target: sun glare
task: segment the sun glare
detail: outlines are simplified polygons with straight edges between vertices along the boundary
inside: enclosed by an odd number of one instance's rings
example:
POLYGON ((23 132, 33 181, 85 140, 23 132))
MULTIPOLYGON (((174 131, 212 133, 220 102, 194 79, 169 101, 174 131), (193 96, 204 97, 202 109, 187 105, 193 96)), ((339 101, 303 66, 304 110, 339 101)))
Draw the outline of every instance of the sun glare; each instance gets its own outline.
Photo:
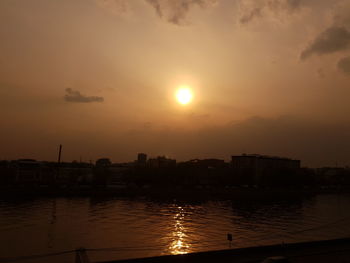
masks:
POLYGON ((180 86, 176 93, 176 98, 179 103, 185 105, 191 102, 193 96, 192 93, 191 89, 187 86, 180 86))

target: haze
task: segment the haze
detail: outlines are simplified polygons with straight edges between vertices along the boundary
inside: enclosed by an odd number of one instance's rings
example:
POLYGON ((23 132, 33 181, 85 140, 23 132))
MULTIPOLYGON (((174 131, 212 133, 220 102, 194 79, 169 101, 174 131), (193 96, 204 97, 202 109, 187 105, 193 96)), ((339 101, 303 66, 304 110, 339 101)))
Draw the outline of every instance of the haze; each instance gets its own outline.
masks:
POLYGON ((0 159, 34 158, 41 160, 56 160, 58 144, 64 144, 63 161, 94 160, 100 157, 109 157, 115 162, 135 160, 137 152, 145 152, 152 156, 165 155, 181 160, 211 157, 229 159, 232 154, 253 153, 283 156, 301 159, 304 166, 350 165, 350 123, 348 114, 350 110, 350 0, 164 0, 1 0, 0 5, 0 114, 1 121, 0 159), (191 103, 182 108, 173 95, 179 85, 189 85, 195 94, 191 103))

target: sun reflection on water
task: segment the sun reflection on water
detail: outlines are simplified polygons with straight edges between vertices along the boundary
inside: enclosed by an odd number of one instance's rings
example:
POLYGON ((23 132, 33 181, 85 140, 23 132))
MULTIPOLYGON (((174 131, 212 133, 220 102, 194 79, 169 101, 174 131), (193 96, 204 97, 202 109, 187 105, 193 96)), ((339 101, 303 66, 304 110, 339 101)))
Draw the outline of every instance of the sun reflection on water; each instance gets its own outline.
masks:
POLYGON ((179 206, 175 209, 177 209, 177 213, 173 216, 174 222, 174 229, 172 233, 172 241, 169 247, 171 254, 185 254, 190 252, 190 248, 191 248, 190 244, 188 242, 186 232, 186 227, 184 226, 185 218, 185 212, 183 208, 184 207, 179 206))

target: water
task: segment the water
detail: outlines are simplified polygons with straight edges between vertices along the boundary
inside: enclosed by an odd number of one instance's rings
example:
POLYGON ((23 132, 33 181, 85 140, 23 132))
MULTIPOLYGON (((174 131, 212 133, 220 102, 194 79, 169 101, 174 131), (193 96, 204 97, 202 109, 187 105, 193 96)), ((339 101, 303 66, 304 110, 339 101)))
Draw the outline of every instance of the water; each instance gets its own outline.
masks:
MULTIPOLYGON (((232 247, 243 247, 288 242, 293 242, 346 237, 350 237, 350 195, 321 195, 310 198, 297 200, 265 202, 254 200, 247 201, 235 200, 192 202, 165 201, 142 199, 121 199, 63 198, 8 201, 0 201, 0 258, 72 250, 81 247, 97 249, 104 248, 114 248, 106 250, 89 251, 88 255, 93 260, 107 260, 193 252, 228 248, 227 233, 232 233, 233 237, 232 247)), ((64 255, 24 262, 74 262, 74 253, 64 255)))

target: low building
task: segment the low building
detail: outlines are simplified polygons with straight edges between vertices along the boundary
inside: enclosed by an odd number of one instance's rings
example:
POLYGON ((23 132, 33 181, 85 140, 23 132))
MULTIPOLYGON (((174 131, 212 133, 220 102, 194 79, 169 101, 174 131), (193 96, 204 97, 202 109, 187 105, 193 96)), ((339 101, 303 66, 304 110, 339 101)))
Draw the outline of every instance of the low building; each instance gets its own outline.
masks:
POLYGON ((176 161, 175 159, 171 159, 164 156, 159 156, 156 158, 150 158, 147 163, 149 168, 165 168, 176 167, 176 161))
POLYGON ((41 163, 35 160, 31 159, 20 159, 18 160, 13 162, 12 164, 15 170, 15 182, 21 184, 37 184, 40 182, 41 178, 41 163))
POLYGON ((124 177, 130 173, 130 170, 131 168, 129 164, 112 164, 112 165, 109 169, 109 171, 107 181, 107 186, 119 186, 124 185, 124 177))
POLYGON ((318 182, 322 184, 329 185, 349 185, 350 183, 350 170, 346 168, 340 167, 323 167, 321 168, 317 168, 315 171, 318 182))
POLYGON ((182 162, 179 166, 186 167, 205 168, 209 168, 207 169, 214 168, 222 168, 226 166, 226 164, 224 160, 218 159, 194 159, 186 162, 182 162))
POLYGON ((111 162, 109 158, 101 158, 97 160, 96 163, 96 167, 107 167, 111 166, 112 163, 111 162))
POLYGON ((257 184, 260 180, 262 176, 274 174, 287 171, 296 172, 300 167, 300 160, 295 160, 287 158, 267 156, 255 154, 242 154, 244 155, 232 156, 232 167, 236 176, 241 177, 245 177, 248 183, 257 184))

